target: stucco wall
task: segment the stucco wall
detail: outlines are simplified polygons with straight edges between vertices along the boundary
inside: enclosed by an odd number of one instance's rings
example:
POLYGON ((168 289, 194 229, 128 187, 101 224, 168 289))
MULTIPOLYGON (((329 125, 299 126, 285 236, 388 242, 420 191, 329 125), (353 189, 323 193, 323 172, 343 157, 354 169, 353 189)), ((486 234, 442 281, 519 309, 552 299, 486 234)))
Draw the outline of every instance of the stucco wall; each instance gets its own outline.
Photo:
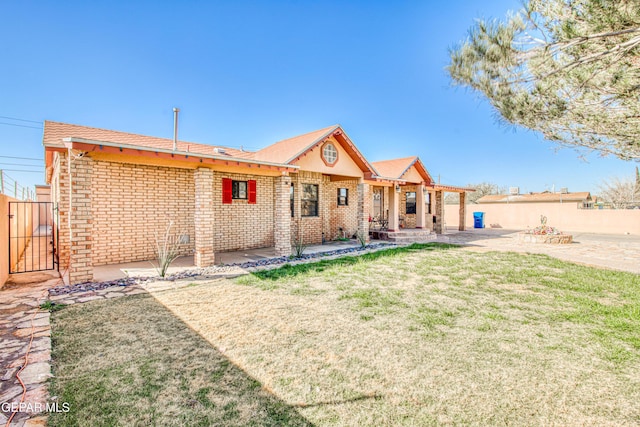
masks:
POLYGON ((190 236, 190 243, 182 246, 182 255, 193 254, 195 236, 193 219, 195 203, 193 170, 99 161, 95 161, 93 167, 93 176, 91 184, 92 240, 92 261, 94 266, 125 262, 154 259, 153 246, 154 232, 163 233, 170 218, 175 221, 174 231, 183 231, 190 236))
MULTIPOLYGON (((571 232, 578 232, 619 234, 628 233, 640 236, 640 210, 614 210, 578 209, 576 204, 572 203, 512 203, 508 204, 479 204, 467 205, 466 218, 466 224, 467 228, 473 228, 473 212, 485 212, 485 227, 512 229, 522 229, 533 228, 540 225, 540 215, 547 215, 547 224, 558 228, 562 231, 571 232)), ((447 227, 457 227, 459 221, 458 216, 458 205, 445 205, 445 219, 447 227)))

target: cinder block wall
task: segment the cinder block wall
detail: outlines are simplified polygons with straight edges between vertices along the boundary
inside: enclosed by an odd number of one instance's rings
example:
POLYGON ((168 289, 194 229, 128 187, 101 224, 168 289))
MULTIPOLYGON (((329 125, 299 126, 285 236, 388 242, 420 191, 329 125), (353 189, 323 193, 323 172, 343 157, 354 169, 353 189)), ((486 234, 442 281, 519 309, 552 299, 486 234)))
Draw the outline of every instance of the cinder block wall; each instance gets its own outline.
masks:
POLYGON ((153 246, 154 232, 163 233, 169 220, 173 220, 175 224, 173 229, 176 233, 183 232, 189 235, 189 243, 181 246, 181 255, 193 254, 195 233, 194 224, 195 192, 193 170, 99 161, 95 161, 91 186, 93 229, 92 261, 94 266, 117 263, 154 259, 153 246))
POLYGON ((214 181, 213 190, 214 220, 215 225, 214 236, 214 247, 217 252, 269 247, 274 246, 274 178, 270 177, 216 172, 213 177, 214 181), (244 181, 256 180, 256 204, 248 204, 248 200, 233 200, 231 204, 222 204, 222 178, 244 181))

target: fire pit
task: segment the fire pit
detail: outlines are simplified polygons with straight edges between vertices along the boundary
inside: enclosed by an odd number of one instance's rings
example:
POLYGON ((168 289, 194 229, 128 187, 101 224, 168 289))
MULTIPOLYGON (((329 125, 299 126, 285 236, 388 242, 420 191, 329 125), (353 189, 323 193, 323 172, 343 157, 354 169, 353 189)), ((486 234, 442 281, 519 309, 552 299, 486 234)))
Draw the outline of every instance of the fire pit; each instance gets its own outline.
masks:
POLYGON ((556 244, 570 244, 573 240, 573 236, 569 234, 564 234, 556 228, 547 225, 547 217, 541 214, 541 225, 531 230, 519 233, 518 240, 523 243, 533 243, 556 244))

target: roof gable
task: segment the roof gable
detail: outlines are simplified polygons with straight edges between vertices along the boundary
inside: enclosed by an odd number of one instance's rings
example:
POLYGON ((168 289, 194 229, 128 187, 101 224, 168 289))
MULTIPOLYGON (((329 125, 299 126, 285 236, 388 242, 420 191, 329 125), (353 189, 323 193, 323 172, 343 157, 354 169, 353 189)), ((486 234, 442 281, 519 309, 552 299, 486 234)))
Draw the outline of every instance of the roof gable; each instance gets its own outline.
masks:
POLYGON ((429 185, 433 180, 417 155, 410 157, 373 162, 372 164, 379 177, 383 178, 398 179, 396 180, 407 179, 411 181, 415 181, 417 176, 429 185))
POLYGON ((275 143, 260 150, 255 153, 255 159, 259 160, 290 164, 294 164, 310 151, 319 146, 331 137, 342 147, 349 156, 358 166, 362 172, 372 174, 376 173, 374 169, 357 148, 339 125, 332 126, 280 141, 275 143))

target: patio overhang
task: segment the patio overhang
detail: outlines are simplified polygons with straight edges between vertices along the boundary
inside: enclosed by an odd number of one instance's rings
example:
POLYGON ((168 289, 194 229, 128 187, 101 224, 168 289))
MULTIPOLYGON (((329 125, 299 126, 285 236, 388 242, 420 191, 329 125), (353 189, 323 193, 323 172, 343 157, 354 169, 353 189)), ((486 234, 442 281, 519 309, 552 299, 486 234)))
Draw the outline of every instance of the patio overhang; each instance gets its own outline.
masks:
POLYGON ((441 184, 432 184, 426 186, 428 190, 447 192, 463 193, 470 192, 475 192, 476 190, 474 188, 454 186, 441 184))

